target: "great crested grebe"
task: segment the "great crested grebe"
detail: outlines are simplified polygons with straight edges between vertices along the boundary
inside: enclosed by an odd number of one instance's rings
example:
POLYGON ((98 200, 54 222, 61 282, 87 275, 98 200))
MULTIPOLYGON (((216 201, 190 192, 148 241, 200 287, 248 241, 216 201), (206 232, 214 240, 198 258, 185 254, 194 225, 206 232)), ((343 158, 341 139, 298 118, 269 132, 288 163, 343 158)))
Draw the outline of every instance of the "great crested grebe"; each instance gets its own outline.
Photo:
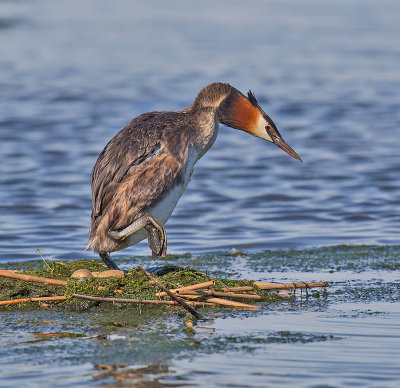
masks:
POLYGON ((283 139, 272 120, 260 107, 253 93, 250 90, 247 97, 229 84, 217 82, 204 87, 199 93, 191 106, 179 111, 158 111, 145 113, 135 118, 125 127, 113 137, 100 154, 93 169, 91 178, 93 210, 91 216, 91 226, 88 246, 98 253, 109 268, 119 269, 110 257, 109 252, 117 251, 138 243, 147 237, 154 258, 166 256, 167 240, 164 224, 169 218, 191 177, 195 163, 203 156, 213 144, 217 136, 219 123, 241 130, 273 143, 297 160, 301 161, 300 157, 283 139))

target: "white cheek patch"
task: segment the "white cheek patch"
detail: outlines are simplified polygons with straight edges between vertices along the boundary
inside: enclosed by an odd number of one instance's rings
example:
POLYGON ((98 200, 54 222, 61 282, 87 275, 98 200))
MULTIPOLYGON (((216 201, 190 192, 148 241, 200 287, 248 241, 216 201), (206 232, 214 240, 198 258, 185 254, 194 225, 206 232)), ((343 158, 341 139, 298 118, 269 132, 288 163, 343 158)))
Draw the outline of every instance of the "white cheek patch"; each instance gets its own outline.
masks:
POLYGON ((267 130, 264 128, 268 125, 270 125, 268 123, 263 116, 259 116, 261 117, 258 120, 257 127, 254 133, 257 137, 264 139, 268 141, 273 142, 273 141, 267 130))

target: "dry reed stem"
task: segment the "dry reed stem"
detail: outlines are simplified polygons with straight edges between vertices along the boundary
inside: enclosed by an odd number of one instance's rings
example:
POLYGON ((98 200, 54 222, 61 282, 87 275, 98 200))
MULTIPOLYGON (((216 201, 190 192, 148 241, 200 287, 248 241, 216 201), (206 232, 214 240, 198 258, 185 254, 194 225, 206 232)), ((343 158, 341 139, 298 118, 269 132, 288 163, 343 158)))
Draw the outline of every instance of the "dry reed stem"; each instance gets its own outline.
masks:
MULTIPOLYGON (((90 300, 102 302, 123 303, 146 304, 172 305, 180 305, 180 303, 173 301, 154 300, 136 299, 126 299, 116 298, 96 297, 85 295, 75 294, 71 294, 71 298, 90 300)), ((213 303, 193 302, 188 302, 186 303, 198 307, 207 306, 211 306, 213 303)))
POLYGON ((44 301, 58 301, 65 300, 68 298, 64 296, 53 296, 51 297, 36 297, 32 298, 16 299, 12 300, 0 301, 0 306, 13 304, 29 302, 44 301))
POLYGON ((328 282, 303 283, 278 283, 258 282, 254 282, 255 285, 261 289, 266 290, 275 290, 279 289, 284 290, 289 290, 295 288, 309 288, 322 287, 326 287, 329 285, 328 282))
POLYGON ((192 291, 188 290, 189 291, 184 291, 178 295, 183 296, 183 294, 188 295, 209 296, 225 297, 232 298, 242 299, 257 300, 263 300, 266 298, 264 297, 259 295, 251 294, 244 294, 229 292, 222 292, 211 290, 192 291))
POLYGON ((196 330, 208 330, 214 332, 215 332, 215 328, 210 327, 196 326, 196 330))
MULTIPOLYGON (((209 295, 180 295, 186 299, 193 299, 197 300, 200 298, 205 298, 206 302, 209 304, 218 305, 222 305, 236 308, 253 309, 255 310, 260 308, 260 306, 253 305, 229 300, 220 298, 216 298, 209 295)), ((200 303, 202 302, 198 302, 196 303, 200 303)), ((191 302, 194 303, 196 302, 191 302)))
POLYGON ((251 286, 237 286, 235 287, 231 287, 223 288, 223 291, 226 292, 234 292, 249 291, 253 291, 254 293, 254 288, 251 286))
MULTIPOLYGON (((260 282, 255 281, 254 285, 261 289, 266 290, 289 290, 299 288, 306 288, 325 287, 329 286, 328 282, 301 283, 282 283, 260 282)), ((241 291, 254 291, 254 288, 251 286, 241 286, 237 287, 233 287, 225 288, 224 291, 230 291, 234 292, 241 291)))
MULTIPOLYGON (((215 295, 216 296, 213 292, 208 293, 205 291, 201 292, 203 293, 198 292, 188 291, 184 294, 179 294, 179 296, 186 299, 195 300, 200 300, 204 299, 208 301, 210 297, 215 295)), ((281 294, 275 293, 266 293, 275 296, 279 298, 288 299, 293 299, 296 298, 292 295, 281 294)), ((224 295, 219 295, 222 296, 226 296, 232 298, 236 297, 238 299, 244 299, 239 295, 244 295, 242 294, 232 294, 226 295, 229 293, 220 293, 224 295)), ((257 298, 252 300, 265 300, 266 298, 261 296, 255 295, 248 295, 251 296, 256 296, 257 298)))
POLYGON ((220 298, 216 298, 212 297, 211 298, 207 298, 207 302, 216 304, 226 306, 237 308, 248 309, 255 310, 260 309, 260 306, 259 306, 232 301, 220 298))
POLYGON ((156 278, 149 273, 140 265, 139 264, 138 269, 144 273, 148 279, 152 281, 155 285, 168 294, 171 298, 172 299, 177 302, 184 308, 188 311, 198 319, 200 318, 200 316, 198 312, 191 306, 181 299, 176 296, 163 285, 155 279, 156 278))
POLYGON ((212 295, 208 294, 203 291, 198 291, 198 293, 187 291, 191 293, 189 294, 179 295, 181 296, 188 299, 193 299, 197 300, 200 298, 206 298, 207 303, 210 303, 227 306, 238 308, 251 309, 257 309, 261 308, 259 306, 243 303, 238 302, 220 298, 216 298, 212 295))
POLYGON ((22 280, 30 282, 39 282, 53 285, 66 286, 67 282, 63 280, 47 278, 40 277, 22 274, 15 273, 11 271, 5 270, 0 270, 0 276, 22 280))
MULTIPOLYGON (((208 282, 199 283, 174 289, 170 289, 169 291, 173 293, 177 293, 179 292, 193 290, 202 289, 210 287, 214 285, 214 281, 206 281, 208 282)), ((167 295, 166 292, 160 292, 156 293, 156 296, 161 297, 161 296, 165 296, 167 295)))

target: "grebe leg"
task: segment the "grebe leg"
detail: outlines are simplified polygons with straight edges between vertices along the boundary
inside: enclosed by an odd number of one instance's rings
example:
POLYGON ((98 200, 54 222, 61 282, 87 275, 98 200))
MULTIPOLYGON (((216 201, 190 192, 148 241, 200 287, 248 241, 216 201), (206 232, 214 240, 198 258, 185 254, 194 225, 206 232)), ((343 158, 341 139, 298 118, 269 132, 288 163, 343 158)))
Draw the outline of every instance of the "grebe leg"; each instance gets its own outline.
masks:
POLYGON ((109 253, 105 252, 104 252, 99 253, 99 254, 101 258, 107 266, 108 268, 113 269, 119 270, 119 268, 115 263, 110 257, 109 253))
POLYGON ((131 224, 127 227, 120 231, 109 231, 108 234, 112 239, 117 240, 123 240, 143 228, 148 232, 148 240, 150 248, 153 254, 153 260, 160 256, 165 257, 167 248, 167 238, 165 229, 163 224, 155 217, 147 214, 137 219, 131 224))

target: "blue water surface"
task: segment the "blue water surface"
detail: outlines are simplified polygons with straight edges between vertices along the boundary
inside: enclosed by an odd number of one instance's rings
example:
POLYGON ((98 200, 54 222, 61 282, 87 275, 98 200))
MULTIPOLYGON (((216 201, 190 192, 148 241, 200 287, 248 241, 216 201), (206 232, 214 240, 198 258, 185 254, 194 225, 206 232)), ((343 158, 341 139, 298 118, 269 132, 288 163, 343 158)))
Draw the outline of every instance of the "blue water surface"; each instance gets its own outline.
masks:
MULTIPOLYGON (((329 280, 329 270, 339 257, 337 251, 331 252, 328 247, 339 244, 380 246, 386 251, 399 244, 400 204, 400 65, 400 2, 393 0, 378 1, 366 0, 345 1, 233 0, 190 2, 176 0, 143 2, 94 0, 20 1, 2 0, 0 6, 0 264, 41 258, 36 250, 55 259, 96 258, 95 254, 83 251, 87 243, 91 206, 90 173, 100 151, 113 136, 136 115, 153 110, 177 110, 188 106, 202 87, 214 81, 228 82, 242 91, 252 90, 283 136, 305 161, 301 164, 273 145, 239 131, 222 126, 214 147, 198 162, 192 180, 167 225, 169 253, 191 252, 195 255, 229 251, 233 247, 260 256, 265 249, 326 249, 326 265, 312 280, 329 280)), ((216 319, 214 328, 223 336, 238 336, 243 325, 247 336, 261 328, 257 335, 265 339, 282 329, 295 333, 300 322, 307 335, 332 335, 334 340, 259 347, 252 356, 238 352, 242 360, 232 364, 232 347, 225 353, 200 353, 196 365, 174 360, 174 353, 167 353, 178 378, 197 386, 327 386, 398 386, 400 379, 395 361, 399 350, 398 289, 388 299, 350 300, 351 306, 307 307, 291 316, 286 305, 273 314, 216 319), (301 354, 308 372, 301 371, 301 354), (377 363, 370 357, 377 353, 377 363)), ((3 357, 3 386, 24 385, 19 376, 28 376, 31 384, 55 386, 65 384, 86 385, 96 359, 88 357, 79 367, 67 365, 62 358, 48 357, 36 380, 33 372, 42 358, 3 357)), ((346 286, 368 288, 369 281, 393 287, 400 281, 396 263, 375 273, 373 265, 364 269, 335 269, 338 294, 329 295, 334 300, 346 286)), ((304 273, 304 262, 314 255, 308 252, 300 262, 294 257, 290 275, 273 266, 280 259, 258 266, 242 263, 235 275, 265 280, 311 281, 304 273)), ((118 258, 151 254, 145 242, 113 255, 118 258)), ((8 332, 1 347, 9 346, 14 335, 10 316, 2 330, 8 332)), ((382 257, 367 249, 364 256, 372 263, 382 257)), ((354 248, 348 248, 345 255, 351 264, 354 248)), ((207 269, 205 257, 197 264, 207 269)), ((228 260, 227 269, 238 264, 228 260)), ((15 354, 26 354, 18 346, 15 354)))
MULTIPOLYGON (((236 246, 255 249, 329 245, 339 243, 398 244, 398 227, 400 222, 398 135, 400 116, 399 24, 397 17, 400 6, 396 1, 375 2, 371 1, 338 2, 238 1, 204 2, 198 5, 177 1, 140 4, 87 0, 79 2, 7 1, 0 3, 0 132, 1 136, 0 173, 0 261, 38 258, 36 247, 56 258, 88 257, 83 251, 87 242, 91 208, 90 173, 99 153, 111 137, 136 115, 146 111, 180 109, 189 105, 202 87, 214 81, 228 82, 245 92, 251 88, 289 143, 303 157, 304 163, 299 163, 271 144, 223 126, 216 144, 197 165, 192 180, 168 224, 169 248, 171 252, 208 251, 236 246)), ((125 250, 120 255, 149 254, 147 243, 125 250)))

